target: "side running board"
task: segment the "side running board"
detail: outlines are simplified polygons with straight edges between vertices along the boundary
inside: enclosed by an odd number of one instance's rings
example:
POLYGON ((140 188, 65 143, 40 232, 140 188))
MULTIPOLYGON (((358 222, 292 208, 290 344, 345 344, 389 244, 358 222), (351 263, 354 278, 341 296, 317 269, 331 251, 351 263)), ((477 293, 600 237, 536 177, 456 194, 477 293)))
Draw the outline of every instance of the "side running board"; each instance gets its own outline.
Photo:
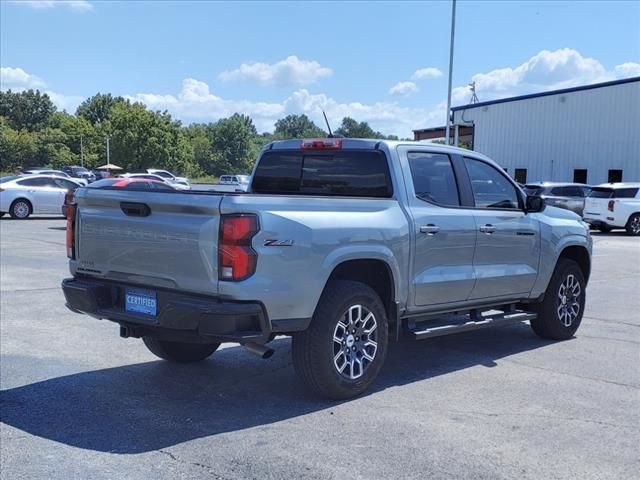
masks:
POLYGON ((451 321, 444 324, 435 320, 424 322, 409 324, 408 329, 409 335, 416 340, 420 340, 440 336, 477 330, 489 327, 509 324, 532 320, 536 318, 537 314, 525 311, 515 310, 507 312, 489 312, 483 316, 471 314, 456 318, 457 321, 451 321))

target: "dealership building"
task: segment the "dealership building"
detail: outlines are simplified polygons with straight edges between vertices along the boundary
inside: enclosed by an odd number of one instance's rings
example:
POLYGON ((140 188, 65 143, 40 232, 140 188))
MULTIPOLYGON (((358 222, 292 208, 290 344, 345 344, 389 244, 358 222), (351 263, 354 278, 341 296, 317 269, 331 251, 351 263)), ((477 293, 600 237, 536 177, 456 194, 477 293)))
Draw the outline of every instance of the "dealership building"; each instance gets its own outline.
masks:
MULTIPOLYGON (((622 181, 640 181, 640 76, 627 79, 465 105, 452 108, 451 143, 463 142, 474 150, 489 156, 501 165, 513 178, 522 183, 541 181, 564 181, 594 184, 622 181)), ((413 131, 415 140, 445 138, 444 127, 413 131)))

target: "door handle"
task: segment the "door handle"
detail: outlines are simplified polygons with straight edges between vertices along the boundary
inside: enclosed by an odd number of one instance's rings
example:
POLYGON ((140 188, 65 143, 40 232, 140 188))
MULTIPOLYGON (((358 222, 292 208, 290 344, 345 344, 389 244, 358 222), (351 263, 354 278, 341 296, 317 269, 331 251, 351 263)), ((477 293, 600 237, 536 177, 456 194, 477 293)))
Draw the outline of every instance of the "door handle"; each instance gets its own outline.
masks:
POLYGON ((420 232, 422 233, 426 233, 429 235, 433 235, 439 232, 440 228, 440 227, 433 224, 429 224, 420 227, 420 232))
POLYGON ((479 229, 479 231, 489 235, 490 234, 494 233, 496 230, 496 229, 493 225, 489 224, 488 224, 481 226, 479 229))

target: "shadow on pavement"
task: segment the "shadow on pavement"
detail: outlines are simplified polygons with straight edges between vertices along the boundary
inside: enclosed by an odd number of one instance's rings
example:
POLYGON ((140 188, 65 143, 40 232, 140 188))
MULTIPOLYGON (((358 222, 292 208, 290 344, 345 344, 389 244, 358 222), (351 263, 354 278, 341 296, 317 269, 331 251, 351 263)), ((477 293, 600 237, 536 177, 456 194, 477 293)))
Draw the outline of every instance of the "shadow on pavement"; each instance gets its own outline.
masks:
MULTIPOLYGON (((34 435, 84 449, 125 454, 135 454, 163 448, 194 439, 265 425, 333 407, 337 402, 318 399, 304 391, 295 377, 290 361, 290 340, 285 338, 271 342, 277 353, 268 361, 260 360, 239 347, 226 348, 217 352, 208 360, 199 364, 183 365, 154 361, 68 375, 2 391, 0 395, 1 420, 7 424, 34 435)), ((373 395, 388 388, 421 381, 478 365, 495 366, 495 360, 550 344, 535 337, 527 324, 521 324, 423 341, 391 344, 385 367, 374 386, 366 395, 373 395)), ((8 356, 8 361, 22 361, 8 356)))

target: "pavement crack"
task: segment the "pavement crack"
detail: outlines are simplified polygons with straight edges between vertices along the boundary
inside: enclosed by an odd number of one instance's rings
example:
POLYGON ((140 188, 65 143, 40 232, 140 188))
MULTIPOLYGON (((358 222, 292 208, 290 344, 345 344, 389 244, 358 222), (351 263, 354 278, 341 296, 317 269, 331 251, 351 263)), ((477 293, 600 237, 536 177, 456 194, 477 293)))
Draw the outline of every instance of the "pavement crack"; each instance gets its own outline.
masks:
POLYGON ((185 465, 194 466, 200 468, 204 470, 213 478, 220 480, 233 480, 229 477, 225 477, 215 472, 211 466, 197 462, 191 462, 183 460, 171 452, 167 450, 160 449, 158 452, 168 457, 172 460, 178 463, 185 465))
POLYGON ((640 388, 639 386, 630 384, 597 378, 580 375, 572 373, 564 372, 544 367, 531 365, 510 359, 502 359, 502 361, 534 369, 542 370, 556 374, 568 376, 576 378, 620 386, 631 388, 635 390, 639 390, 640 388))
POLYGON ((457 414, 465 414, 492 417, 520 417, 541 418, 550 420, 571 421, 594 424, 604 426, 618 428, 635 428, 635 425, 619 424, 596 420, 588 419, 577 417, 540 414, 521 412, 516 413, 502 412, 491 412, 469 411, 465 411, 449 410, 449 412, 457 414))
POLYGON ((630 326, 638 328, 640 325, 628 322, 614 320, 588 316, 583 316, 584 319, 600 321, 602 322, 618 324, 630 326))
POLYGON ((0 290, 0 293, 15 293, 26 292, 43 291, 54 290, 58 290, 62 287, 58 286, 55 286, 57 287, 47 287, 28 289, 3 290, 0 290))

